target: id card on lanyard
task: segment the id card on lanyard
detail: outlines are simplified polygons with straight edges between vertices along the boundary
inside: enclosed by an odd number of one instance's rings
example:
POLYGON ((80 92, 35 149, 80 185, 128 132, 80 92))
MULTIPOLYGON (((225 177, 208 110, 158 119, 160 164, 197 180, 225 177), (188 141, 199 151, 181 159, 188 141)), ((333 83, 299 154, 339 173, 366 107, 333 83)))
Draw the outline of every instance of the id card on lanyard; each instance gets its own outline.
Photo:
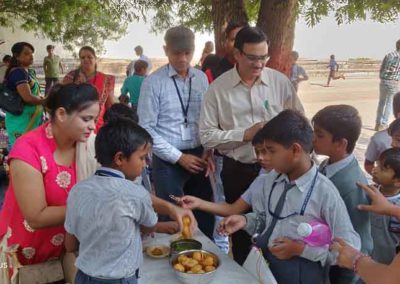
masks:
POLYGON ((180 127, 181 133, 181 137, 182 141, 188 141, 192 140, 192 137, 188 121, 188 113, 191 97, 192 82, 192 78, 189 78, 189 93, 188 100, 186 106, 184 106, 183 99, 177 85, 175 77, 172 77, 180 103, 184 119, 183 123, 180 127))

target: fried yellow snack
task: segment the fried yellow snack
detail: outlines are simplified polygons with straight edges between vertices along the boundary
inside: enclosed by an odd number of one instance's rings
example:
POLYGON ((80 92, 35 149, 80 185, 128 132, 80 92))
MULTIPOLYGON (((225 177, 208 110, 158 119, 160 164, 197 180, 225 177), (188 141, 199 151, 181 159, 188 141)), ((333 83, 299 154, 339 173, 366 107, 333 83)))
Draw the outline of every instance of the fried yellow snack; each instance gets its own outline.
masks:
POLYGON ((203 270, 203 268, 200 264, 196 264, 198 265, 193 266, 190 271, 194 272, 192 273, 197 273, 198 271, 203 270))
POLYGON ((215 270, 216 268, 213 266, 205 266, 204 270, 206 271, 204 272, 210 272, 215 270))
POLYGON ((197 274, 202 274, 206 272, 204 270, 200 270, 195 273, 197 274))
POLYGON ((191 269, 193 267, 196 265, 200 264, 199 263, 198 261, 190 258, 185 262, 183 264, 184 266, 191 269))
POLYGON ((191 221, 190 217, 186 215, 186 217, 185 215, 182 219, 184 225, 189 226, 190 226, 191 222, 191 221))
POLYGON ((188 226, 184 226, 182 231, 182 235, 184 238, 185 239, 190 239, 192 236, 190 229, 190 227, 188 226))
POLYGON ((201 252, 194 252, 192 256, 192 258, 200 262, 201 261, 203 257, 201 252))
POLYGON ((182 264, 182 263, 188 259, 189 258, 185 255, 180 255, 178 258, 178 262, 182 264))
POLYGON ((182 232, 182 236, 186 239, 188 239, 192 237, 192 233, 190 227, 191 221, 190 217, 186 215, 182 219, 183 225, 182 232))
POLYGON ((214 265, 214 258, 210 256, 208 256, 204 259, 203 264, 206 266, 210 266, 214 265))
POLYGON ((185 272, 185 268, 182 264, 178 263, 177 262, 174 266, 174 269, 181 272, 185 272))

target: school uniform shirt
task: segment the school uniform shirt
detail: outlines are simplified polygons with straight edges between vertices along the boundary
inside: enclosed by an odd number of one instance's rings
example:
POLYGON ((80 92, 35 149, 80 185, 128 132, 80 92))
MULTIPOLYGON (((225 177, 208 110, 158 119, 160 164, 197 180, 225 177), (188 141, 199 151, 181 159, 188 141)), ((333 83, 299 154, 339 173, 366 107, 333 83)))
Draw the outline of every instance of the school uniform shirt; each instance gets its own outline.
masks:
MULTIPOLYGON (((396 254, 396 247, 400 240, 400 220, 394 217, 383 215, 379 215, 371 212, 371 217, 372 235, 373 239, 374 247, 371 257, 376 261, 380 263, 387 264, 391 263, 396 254)), ((400 207, 400 194, 394 195, 396 196, 387 197, 388 201, 400 207)))
POLYGON ((387 129, 375 133, 370 139, 367 149, 365 153, 365 159, 369 161, 369 162, 373 162, 377 161, 381 153, 386 150, 390 148, 391 148, 392 139, 390 135, 389 136, 388 131, 387 129))
POLYGON ((329 159, 324 160, 319 167, 320 172, 328 178, 330 179, 332 177, 338 172, 349 165, 355 158, 354 154, 350 154, 345 158, 341 160, 331 164, 329 164, 329 159))
POLYGON ((275 70, 268 68, 264 68, 260 76, 251 88, 243 84, 236 67, 224 73, 212 83, 205 94, 201 112, 199 125, 200 139, 203 146, 210 149, 216 148, 220 153, 240 162, 248 164, 256 162, 256 157, 251 142, 243 142, 245 130, 257 123, 262 122, 267 122, 285 109, 294 109, 304 113, 304 109, 301 102, 296 93, 296 91, 288 78, 283 74, 275 70))
POLYGON ((248 205, 252 206, 256 202, 254 201, 253 203, 254 198, 258 198, 257 197, 258 192, 261 192, 263 188, 265 183, 265 179, 269 177, 265 171, 265 169, 251 184, 247 190, 241 195, 241 199, 243 199, 248 205))
POLYGON ((101 176, 95 175, 84 181, 77 183, 70 192, 67 202, 67 208, 65 226, 67 232, 74 235, 80 241, 79 255, 76 261, 76 267, 85 273, 93 277, 112 279, 131 277, 143 262, 141 237, 140 232, 140 224, 150 228, 157 223, 157 216, 153 209, 149 193, 141 186, 125 178, 122 172, 112 169, 103 167, 98 170, 105 170, 113 173, 121 177, 101 176))
MULTIPOLYGON (((359 249, 361 245, 359 236, 354 230, 352 225, 344 203, 337 190, 330 180, 318 172, 318 168, 314 164, 304 175, 293 181, 294 185, 287 193, 280 217, 288 216, 296 212, 300 213, 302 207, 316 175, 315 184, 308 202, 303 217, 299 214, 293 216, 278 220, 269 240, 269 247, 277 237, 287 237, 294 240, 302 240, 296 231, 300 223, 318 220, 326 223, 330 228, 332 233, 332 237, 341 237, 354 248, 359 249)), ((273 217, 269 212, 270 209, 273 213, 278 201, 284 189, 285 184, 290 183, 286 174, 279 174, 274 170, 265 175, 265 182, 262 190, 257 191, 257 196, 252 196, 252 205, 254 213, 246 213, 247 223, 244 229, 251 235, 255 233, 258 220, 257 216, 265 216, 265 232, 271 224, 273 217), (269 203, 269 196, 271 192, 271 197, 269 203), (272 190, 274 182, 275 184, 274 189, 272 190)), ((324 265, 330 253, 328 247, 313 247, 306 244, 304 248, 303 253, 299 256, 315 262, 319 261, 324 265)))

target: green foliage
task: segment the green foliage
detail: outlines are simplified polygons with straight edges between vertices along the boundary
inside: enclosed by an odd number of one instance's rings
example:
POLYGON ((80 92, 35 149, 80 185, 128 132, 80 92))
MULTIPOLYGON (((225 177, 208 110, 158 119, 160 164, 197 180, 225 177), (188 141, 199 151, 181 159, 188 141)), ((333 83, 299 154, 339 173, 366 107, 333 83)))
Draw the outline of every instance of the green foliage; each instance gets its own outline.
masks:
POLYGON ((338 24, 349 23, 359 20, 364 20, 369 17, 375 21, 383 23, 393 21, 397 19, 400 11, 400 0, 299 0, 300 14, 304 16, 306 23, 310 26, 314 26, 319 23, 321 19, 331 13, 333 13, 335 19, 338 24))
POLYGON ((138 0, 131 1, 125 0, 61 0, 57 1, 51 0, 0 0, 0 26, 17 28, 21 28, 27 31, 34 31, 36 34, 45 36, 54 41, 63 43, 66 48, 72 50, 74 46, 91 45, 101 51, 105 39, 111 40, 120 38, 126 31, 128 23, 141 18, 145 18, 145 3, 148 1, 138 0))
MULTIPOLYGON (((212 0, 76 0, 0 0, 0 26, 16 28, 20 27, 28 31, 32 31, 45 36, 54 41, 63 43, 65 47, 72 50, 74 46, 91 45, 101 51, 105 39, 110 40, 117 39, 126 33, 128 23, 142 19, 151 23, 153 32, 160 32, 174 25, 181 24, 187 25, 197 31, 206 32, 213 32, 212 7, 212 0)), ((298 16, 303 16, 309 26, 314 26, 324 17, 333 13, 338 24, 349 23, 359 19, 364 20, 368 17, 379 22, 388 22, 397 19, 400 11, 400 0, 298 0, 297 11, 298 16)), ((286 0, 244 0, 247 15, 252 24, 256 23, 262 1, 275 1, 279 3, 286 0)))

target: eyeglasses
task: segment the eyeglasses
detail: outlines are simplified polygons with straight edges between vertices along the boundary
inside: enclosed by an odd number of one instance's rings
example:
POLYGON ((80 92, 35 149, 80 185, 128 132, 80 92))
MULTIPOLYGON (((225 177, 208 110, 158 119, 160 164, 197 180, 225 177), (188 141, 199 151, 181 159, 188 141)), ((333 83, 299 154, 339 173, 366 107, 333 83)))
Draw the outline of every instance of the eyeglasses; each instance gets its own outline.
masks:
POLYGON ((249 54, 248 54, 243 51, 240 52, 250 61, 253 62, 261 61, 264 62, 268 60, 269 56, 268 54, 260 56, 249 54))

